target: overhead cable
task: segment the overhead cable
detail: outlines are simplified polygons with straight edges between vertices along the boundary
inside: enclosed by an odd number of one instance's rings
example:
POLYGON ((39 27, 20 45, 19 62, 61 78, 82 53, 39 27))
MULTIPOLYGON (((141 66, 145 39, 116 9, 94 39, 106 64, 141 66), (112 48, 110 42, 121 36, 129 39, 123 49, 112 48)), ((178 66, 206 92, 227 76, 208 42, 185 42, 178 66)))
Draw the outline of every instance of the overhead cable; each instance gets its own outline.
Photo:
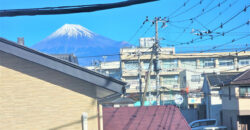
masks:
POLYGON ((38 8, 20 9, 14 9, 0 10, 0 17, 6 17, 21 16, 30 15, 28 16, 37 15, 45 15, 64 14, 76 13, 85 12, 92 12, 96 11, 109 9, 123 7, 130 6, 132 5, 145 3, 150 2, 157 1, 159 0, 125 0, 127 1, 123 1, 114 3, 101 4, 85 5, 69 6, 51 7, 38 8))

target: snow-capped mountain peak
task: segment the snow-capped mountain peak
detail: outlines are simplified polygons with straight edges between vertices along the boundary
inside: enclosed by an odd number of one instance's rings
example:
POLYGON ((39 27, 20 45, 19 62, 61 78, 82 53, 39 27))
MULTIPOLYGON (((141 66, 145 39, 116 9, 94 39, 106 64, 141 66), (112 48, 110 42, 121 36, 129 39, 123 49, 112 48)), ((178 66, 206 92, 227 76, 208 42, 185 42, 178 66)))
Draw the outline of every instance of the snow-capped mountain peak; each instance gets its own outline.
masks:
POLYGON ((84 37, 92 38, 94 35, 94 33, 80 25, 74 24, 66 24, 64 25, 56 31, 49 36, 49 38, 52 38, 60 36, 67 36, 68 38, 71 37, 75 37, 75 38, 79 36, 81 37, 86 36, 84 37))

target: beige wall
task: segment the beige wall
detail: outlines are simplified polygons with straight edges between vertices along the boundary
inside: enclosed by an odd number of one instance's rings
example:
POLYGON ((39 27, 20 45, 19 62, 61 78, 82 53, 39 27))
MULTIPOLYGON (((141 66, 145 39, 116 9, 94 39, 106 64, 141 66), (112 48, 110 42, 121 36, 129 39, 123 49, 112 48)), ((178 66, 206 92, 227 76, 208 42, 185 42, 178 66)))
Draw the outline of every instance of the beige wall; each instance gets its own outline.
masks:
POLYGON ((47 130, 52 129, 57 130, 68 129, 70 130, 81 129, 81 116, 83 112, 88 112, 88 126, 89 130, 98 130, 98 118, 96 94, 96 87, 81 80, 36 64, 30 62, 2 52, 0 50, 0 130, 10 130, 15 129, 22 130, 34 130, 43 129, 47 130))
POLYGON ((248 98, 249 99, 245 98, 246 99, 242 98, 239 98, 239 110, 240 108, 239 114, 242 115, 250 115, 250 99, 248 98))

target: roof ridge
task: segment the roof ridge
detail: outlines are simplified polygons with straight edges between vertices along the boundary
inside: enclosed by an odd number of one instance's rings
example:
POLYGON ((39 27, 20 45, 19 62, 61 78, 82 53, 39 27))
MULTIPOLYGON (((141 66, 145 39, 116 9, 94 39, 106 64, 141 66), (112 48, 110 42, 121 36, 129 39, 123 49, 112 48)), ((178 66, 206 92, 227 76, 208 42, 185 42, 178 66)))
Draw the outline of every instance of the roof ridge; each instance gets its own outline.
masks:
POLYGON ((230 82, 234 82, 246 74, 246 73, 250 71, 250 69, 247 70, 238 76, 233 80, 230 82))

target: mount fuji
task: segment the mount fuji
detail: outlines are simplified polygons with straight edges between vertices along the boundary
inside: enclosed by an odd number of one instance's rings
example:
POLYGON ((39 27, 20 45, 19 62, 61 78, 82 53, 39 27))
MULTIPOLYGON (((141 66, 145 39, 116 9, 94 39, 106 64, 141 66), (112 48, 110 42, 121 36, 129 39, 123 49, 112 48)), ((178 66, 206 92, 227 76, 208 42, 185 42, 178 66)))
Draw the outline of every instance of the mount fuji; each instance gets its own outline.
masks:
MULTIPOLYGON (((120 48, 124 47, 129 46, 129 44, 125 42, 121 42, 112 40, 103 36, 97 34, 85 28, 80 25, 72 24, 65 24, 60 28, 49 36, 31 47, 32 48, 39 51, 50 54, 68 54, 72 53, 78 57, 79 64, 84 66, 92 64, 91 63, 91 61, 96 60, 100 60, 102 59, 102 55, 108 55, 119 54, 120 48), (100 56, 98 57, 92 57, 94 56, 100 56)), ((115 55, 117 56, 107 56, 107 60, 110 61, 115 60, 119 60, 119 55, 115 55)))

